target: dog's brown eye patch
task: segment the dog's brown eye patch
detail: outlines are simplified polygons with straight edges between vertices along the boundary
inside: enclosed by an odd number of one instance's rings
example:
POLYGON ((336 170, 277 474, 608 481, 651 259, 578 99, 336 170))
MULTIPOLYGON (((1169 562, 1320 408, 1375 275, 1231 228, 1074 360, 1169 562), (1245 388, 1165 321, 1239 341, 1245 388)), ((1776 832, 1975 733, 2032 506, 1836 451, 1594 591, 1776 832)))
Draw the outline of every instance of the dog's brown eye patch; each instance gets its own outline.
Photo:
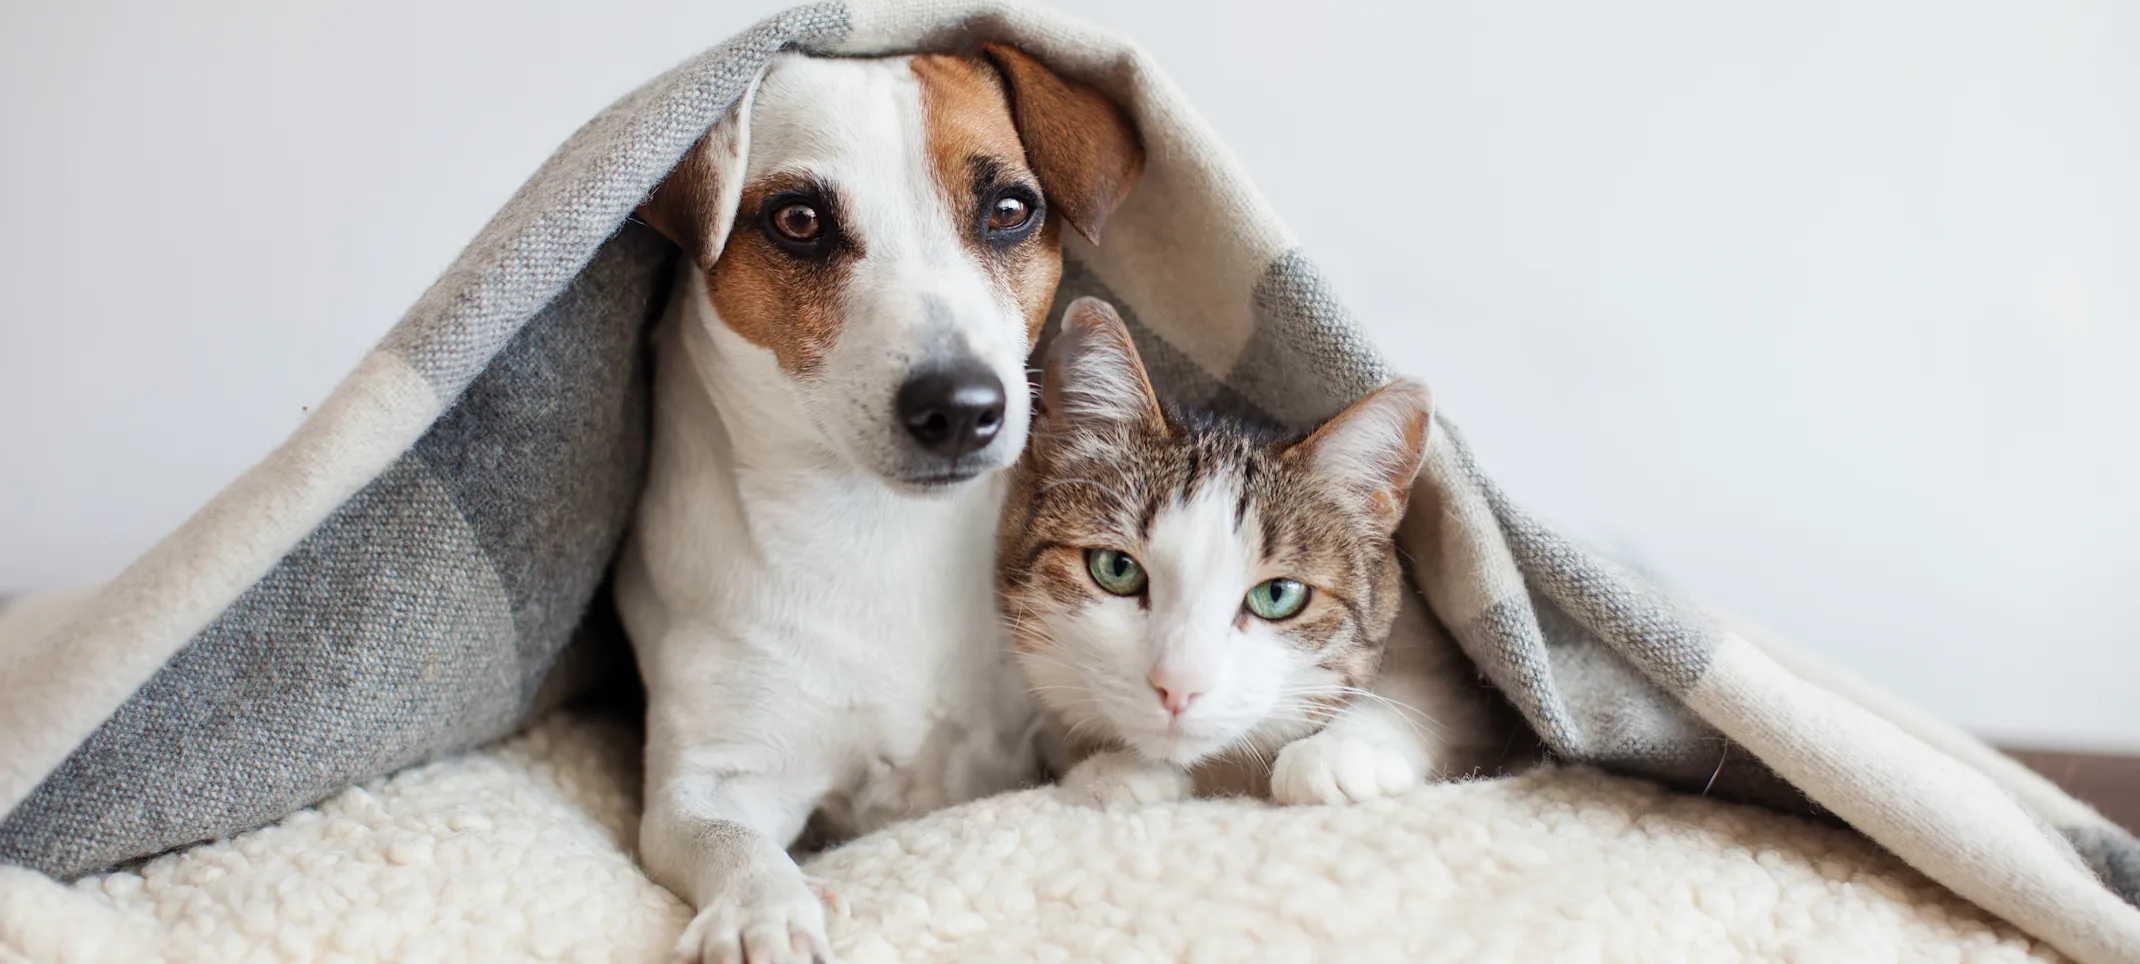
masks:
POLYGON ((1030 169, 1001 74, 986 61, 970 56, 916 55, 910 63, 920 86, 927 125, 926 148, 934 181, 972 256, 997 282, 1013 292, 1026 317, 1028 342, 1036 338, 1047 317, 1060 272, 1059 232, 1030 169), (1023 207, 1023 220, 998 204, 1007 197, 1023 207))
POLYGON ((821 219, 815 208, 809 205, 797 203, 781 207, 773 215, 773 226, 785 237, 798 241, 808 241, 817 239, 822 233, 821 219))
POLYGON ((1007 196, 997 199, 993 204, 987 226, 992 230, 999 231, 1013 230, 1024 225, 1031 218, 1031 209, 1024 200, 1014 197, 1007 196))
POLYGON ((719 258, 707 274, 707 292, 721 323, 747 340, 773 352, 783 372, 802 378, 816 372, 840 332, 839 302, 851 265, 867 255, 861 238, 841 230, 841 200, 834 186, 802 172, 779 172, 745 185, 737 210, 753 212, 748 218, 739 214, 719 258))

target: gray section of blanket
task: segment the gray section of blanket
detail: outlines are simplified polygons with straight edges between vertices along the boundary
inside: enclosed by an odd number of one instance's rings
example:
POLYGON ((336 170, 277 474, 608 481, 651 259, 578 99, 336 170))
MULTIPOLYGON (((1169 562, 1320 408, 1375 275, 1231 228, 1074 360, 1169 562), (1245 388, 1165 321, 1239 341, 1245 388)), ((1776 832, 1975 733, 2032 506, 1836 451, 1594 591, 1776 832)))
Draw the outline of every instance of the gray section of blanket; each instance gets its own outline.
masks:
POLYGON ((1080 297, 1099 297, 1115 307, 1127 326, 1149 376, 1168 402, 1263 423, 1276 423, 1274 416, 1232 386, 1204 370, 1158 334, 1133 305, 1100 280, 1087 265, 1066 255, 1051 314, 1039 337, 1033 356, 1036 367, 1059 328, 1066 307, 1080 297))
POLYGON ((398 750, 429 745, 467 730, 498 731, 511 721, 487 693, 518 692, 521 682, 509 603, 445 489, 415 456, 405 456, 356 496, 184 649, 0 824, 0 857, 65 878, 139 855, 253 825, 308 802, 358 777, 410 759, 398 750))
POLYGON ((1262 274, 1253 291, 1254 330, 1250 340, 1223 381, 1291 428, 1302 431, 1317 425, 1386 381, 1389 375, 1377 350, 1361 331, 1325 277, 1305 254, 1297 250, 1280 255, 1262 274))
POLYGON ((634 224, 525 325, 418 444, 341 508, 176 656, 0 824, 0 858, 65 878, 263 823, 363 779, 509 733, 534 706, 548 671, 588 605, 621 536, 639 484, 647 417, 642 332, 659 310, 674 249, 648 229, 634 224))
POLYGON ((2130 833, 2108 822, 2099 825, 2065 828, 2062 833, 2105 886, 2131 904, 2140 907, 2140 842, 2130 833))

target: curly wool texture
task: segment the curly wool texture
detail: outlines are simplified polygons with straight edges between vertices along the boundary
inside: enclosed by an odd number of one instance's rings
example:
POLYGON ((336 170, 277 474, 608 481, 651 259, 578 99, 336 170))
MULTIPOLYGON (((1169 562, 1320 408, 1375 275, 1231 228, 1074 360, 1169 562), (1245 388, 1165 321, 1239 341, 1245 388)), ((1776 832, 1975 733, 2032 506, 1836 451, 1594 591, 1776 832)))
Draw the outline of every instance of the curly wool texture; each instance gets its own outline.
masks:
MULTIPOLYGON (((832 881, 851 908, 831 929, 845 962, 1379 960, 1430 961, 2062 961, 2058 955, 1933 884, 1857 835, 1760 810, 1669 794, 1649 784, 1580 769, 1546 769, 1515 778, 1424 787, 1402 798, 1356 807, 1282 809, 1247 801, 1201 801, 1116 813, 1066 805, 1045 789, 1000 796, 897 825, 813 859, 807 869, 832 881)), ((33 874, 0 870, 0 961, 426 961, 660 961, 688 917, 682 904, 640 874, 629 852, 637 815, 636 742, 626 728, 569 714, 554 716, 504 744, 353 789, 267 828, 61 887, 33 874)))

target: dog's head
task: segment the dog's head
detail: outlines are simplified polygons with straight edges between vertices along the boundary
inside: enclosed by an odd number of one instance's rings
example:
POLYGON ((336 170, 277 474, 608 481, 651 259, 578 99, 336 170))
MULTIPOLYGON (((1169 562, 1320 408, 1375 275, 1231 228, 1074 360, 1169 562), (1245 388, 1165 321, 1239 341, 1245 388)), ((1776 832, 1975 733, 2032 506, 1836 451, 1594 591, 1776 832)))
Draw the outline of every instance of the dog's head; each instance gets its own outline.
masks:
POLYGON ((776 57, 751 96, 697 143, 640 208, 639 216, 679 245, 704 273, 718 323, 768 356, 816 430, 844 458, 905 490, 941 490, 1010 464, 1024 444, 1029 408, 1024 366, 1060 279, 1063 224, 1096 241, 1105 219, 1138 179, 1144 157, 1136 134, 1118 108, 1092 87, 1065 79, 1014 47, 985 45, 980 56, 925 55, 876 59, 826 59, 786 53, 776 57))

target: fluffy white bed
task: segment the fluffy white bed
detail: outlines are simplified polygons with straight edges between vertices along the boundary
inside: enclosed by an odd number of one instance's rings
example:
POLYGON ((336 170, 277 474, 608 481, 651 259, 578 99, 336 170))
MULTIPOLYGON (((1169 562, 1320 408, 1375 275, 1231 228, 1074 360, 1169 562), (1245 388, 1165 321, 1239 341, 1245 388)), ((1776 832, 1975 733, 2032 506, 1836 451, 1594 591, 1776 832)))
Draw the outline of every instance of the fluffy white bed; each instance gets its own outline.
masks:
MULTIPOLYGON (((850 908, 831 933, 845 962, 1245 960, 1447 961, 2060 961, 2063 957, 1932 883, 1859 835, 1766 811, 1680 795, 1587 769, 1547 769, 1520 777, 1426 787, 1402 798, 1362 807, 1283 809, 1241 800, 1200 801, 1123 813, 1065 805, 1047 788, 980 801, 889 829, 815 857, 810 871, 833 881, 850 908)), ((639 872, 629 852, 637 810, 636 740, 627 729, 568 712, 502 744, 350 790, 269 827, 65 886, 20 870, 0 871, 0 961, 659 961, 687 917, 681 904, 639 872)))

